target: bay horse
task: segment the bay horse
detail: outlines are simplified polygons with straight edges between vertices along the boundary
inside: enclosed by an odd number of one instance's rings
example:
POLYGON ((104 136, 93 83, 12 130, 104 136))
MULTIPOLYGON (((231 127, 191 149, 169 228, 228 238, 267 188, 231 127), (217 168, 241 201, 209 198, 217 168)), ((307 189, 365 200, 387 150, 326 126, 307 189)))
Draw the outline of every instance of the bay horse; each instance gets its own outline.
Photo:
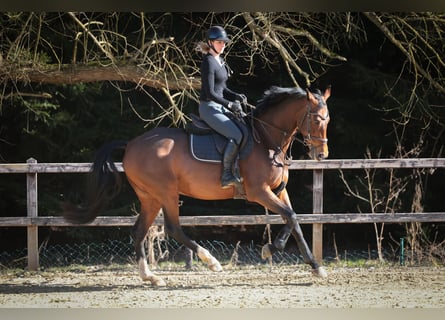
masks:
MULTIPOLYGON (((92 168, 86 202, 83 207, 71 205, 65 205, 64 216, 66 220, 78 223, 86 223, 94 220, 105 204, 119 192, 120 177, 111 156, 114 149, 121 148, 125 150, 122 163, 128 181, 134 190, 141 204, 140 212, 133 228, 137 264, 141 278, 156 286, 166 286, 164 280, 150 271, 144 248, 144 243, 148 230, 161 209, 163 209, 165 232, 189 248, 213 271, 221 271, 222 267, 217 259, 211 255, 209 251, 190 239, 183 231, 179 222, 179 195, 205 200, 219 200, 234 198, 234 188, 223 189, 220 184, 221 164, 198 161, 192 157, 187 134, 184 129, 176 128, 157 127, 129 141, 115 141, 104 145, 97 153, 92 168)), ((285 224, 271 244, 266 244, 262 250, 262 258, 270 257, 276 250, 283 250, 291 233, 295 239, 305 262, 311 266, 313 274, 320 277, 327 277, 325 269, 316 262, 305 240, 285 187, 288 180, 288 168, 286 153, 298 132, 303 136, 303 142, 309 149, 310 159, 321 160, 328 157, 327 128, 330 119, 326 102, 332 93, 329 87, 323 94, 319 91, 315 93, 298 87, 292 88, 271 87, 245 117, 249 120, 255 137, 252 150, 245 158, 239 161, 239 169, 246 200, 257 203, 274 213, 281 215, 285 224), (278 195, 272 191, 280 186, 285 186, 278 195)))

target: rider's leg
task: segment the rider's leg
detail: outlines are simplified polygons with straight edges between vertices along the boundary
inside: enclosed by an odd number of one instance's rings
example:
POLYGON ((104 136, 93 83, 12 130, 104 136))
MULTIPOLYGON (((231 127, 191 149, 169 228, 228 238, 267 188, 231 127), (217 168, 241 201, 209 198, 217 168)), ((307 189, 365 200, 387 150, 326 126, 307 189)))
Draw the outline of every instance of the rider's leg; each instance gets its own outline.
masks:
POLYGON ((223 160, 223 169, 221 179, 221 187, 226 188, 241 183, 240 179, 233 174, 233 167, 236 156, 237 156, 239 147, 233 139, 229 139, 224 151, 223 160))
POLYGON ((223 113, 226 110, 220 105, 210 101, 211 102, 201 102, 199 109, 200 117, 211 127, 216 131, 229 139, 224 151, 223 160, 223 169, 221 179, 221 184, 223 188, 226 188, 241 182, 239 177, 233 174, 233 165, 238 154, 240 144, 242 139, 242 133, 233 121, 223 113))

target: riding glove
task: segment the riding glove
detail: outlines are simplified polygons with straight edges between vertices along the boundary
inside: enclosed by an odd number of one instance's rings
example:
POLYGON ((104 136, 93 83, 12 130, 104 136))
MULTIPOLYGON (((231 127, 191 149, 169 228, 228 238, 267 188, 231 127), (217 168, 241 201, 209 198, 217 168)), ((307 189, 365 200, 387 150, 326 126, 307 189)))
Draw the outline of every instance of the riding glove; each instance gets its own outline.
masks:
POLYGON ((241 113, 243 110, 239 101, 237 100, 233 102, 229 102, 228 106, 227 104, 228 109, 232 111, 232 112, 238 114, 236 113, 241 113))

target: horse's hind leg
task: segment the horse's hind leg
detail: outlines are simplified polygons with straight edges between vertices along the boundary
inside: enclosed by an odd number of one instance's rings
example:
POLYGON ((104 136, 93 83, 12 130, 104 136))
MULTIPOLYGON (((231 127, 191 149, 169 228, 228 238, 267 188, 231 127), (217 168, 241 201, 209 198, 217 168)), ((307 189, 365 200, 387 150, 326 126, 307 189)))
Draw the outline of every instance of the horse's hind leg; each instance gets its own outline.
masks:
POLYGON ((149 229, 160 210, 161 206, 156 200, 145 195, 138 194, 137 189, 135 189, 141 203, 141 211, 133 228, 133 233, 135 244, 136 259, 139 267, 139 273, 142 279, 142 280, 151 282, 151 284, 158 286, 165 286, 166 284, 162 279, 151 272, 148 265, 144 244, 149 229))
POLYGON ((212 256, 208 250, 200 246, 194 241, 191 240, 183 231, 180 225, 179 220, 179 196, 175 197, 171 197, 169 201, 164 202, 164 208, 163 206, 165 226, 166 232, 176 240, 192 250, 202 261, 206 263, 210 270, 217 272, 223 270, 219 262, 216 258, 212 256))

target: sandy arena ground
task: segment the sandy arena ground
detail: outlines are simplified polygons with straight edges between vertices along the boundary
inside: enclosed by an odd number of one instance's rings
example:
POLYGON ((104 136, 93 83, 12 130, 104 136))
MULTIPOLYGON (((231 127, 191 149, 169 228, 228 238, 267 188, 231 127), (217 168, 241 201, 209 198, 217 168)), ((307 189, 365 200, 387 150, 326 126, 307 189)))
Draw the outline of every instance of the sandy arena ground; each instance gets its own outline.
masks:
POLYGON ((198 266, 193 271, 186 271, 180 266, 164 266, 154 271, 166 281, 167 287, 157 288, 141 281, 134 265, 117 265, 73 268, 66 270, 57 269, 37 272, 30 272, 14 270, 4 270, 0 272, 0 306, 4 308, 29 308, 33 307, 62 308, 86 307, 91 308, 132 308, 136 307, 175 308, 287 308, 291 307, 308 308, 378 308, 382 307, 401 308, 445 308, 445 267, 364 267, 358 268, 333 266, 326 269, 329 275, 327 279, 320 279, 312 276, 307 265, 286 266, 224 266, 224 272, 215 273, 198 266))

